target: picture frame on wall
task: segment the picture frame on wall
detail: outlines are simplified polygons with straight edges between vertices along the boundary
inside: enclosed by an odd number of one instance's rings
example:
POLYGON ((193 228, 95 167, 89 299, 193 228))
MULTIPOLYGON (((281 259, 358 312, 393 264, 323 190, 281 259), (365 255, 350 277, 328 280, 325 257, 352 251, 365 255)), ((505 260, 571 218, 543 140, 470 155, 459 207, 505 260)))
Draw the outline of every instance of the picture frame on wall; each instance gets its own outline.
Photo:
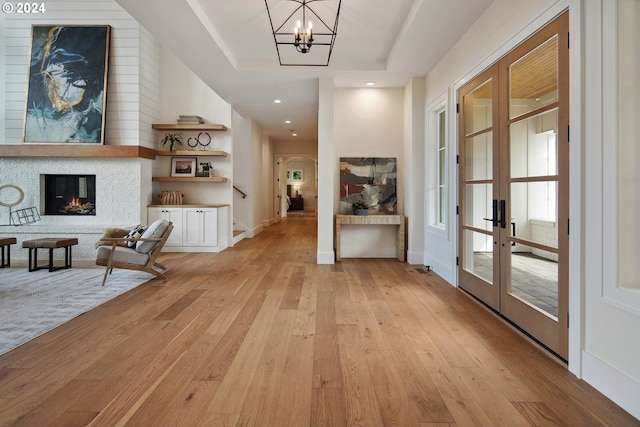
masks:
POLYGON ((173 157, 171 164, 171 177, 195 177, 196 173, 197 163, 197 159, 194 157, 173 157))
POLYGON ((107 25, 33 25, 32 29, 23 138, 23 144, 104 144, 107 83, 111 26, 107 25))
POLYGON ((369 208, 370 214, 397 214, 397 161, 396 157, 380 158, 366 158, 340 158, 340 213, 349 214, 353 212, 353 207, 362 200, 369 208))

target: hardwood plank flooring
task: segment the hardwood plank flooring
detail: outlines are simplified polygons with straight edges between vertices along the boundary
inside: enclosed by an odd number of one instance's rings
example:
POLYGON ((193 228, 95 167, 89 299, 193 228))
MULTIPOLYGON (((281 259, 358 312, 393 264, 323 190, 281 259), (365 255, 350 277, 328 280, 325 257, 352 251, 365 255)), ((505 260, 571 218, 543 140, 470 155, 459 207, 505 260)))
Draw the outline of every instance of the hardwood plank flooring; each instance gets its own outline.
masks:
POLYGON ((170 268, 167 283, 155 279, 65 324, 0 357, 0 426, 133 426, 137 427, 254 426, 386 426, 413 427, 516 426, 640 426, 638 421, 567 371, 566 366, 525 338, 463 292, 450 286, 435 274, 393 259, 346 259, 334 265, 316 265, 316 217, 295 215, 219 254, 162 253, 159 261, 170 268))

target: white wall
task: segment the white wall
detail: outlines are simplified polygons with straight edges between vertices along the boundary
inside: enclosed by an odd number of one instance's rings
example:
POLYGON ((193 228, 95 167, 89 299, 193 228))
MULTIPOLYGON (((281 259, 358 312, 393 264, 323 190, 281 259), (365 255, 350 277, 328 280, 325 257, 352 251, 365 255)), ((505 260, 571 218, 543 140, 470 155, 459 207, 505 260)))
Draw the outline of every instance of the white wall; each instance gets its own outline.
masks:
POLYGON ((404 161, 405 167, 403 173, 405 185, 404 190, 404 215, 411 219, 407 225, 408 240, 407 245, 407 261, 411 264, 421 264, 424 260, 424 251, 425 237, 423 232, 425 225, 425 169, 424 165, 425 151, 425 116, 423 111, 425 91, 425 82, 423 78, 412 78, 404 89, 404 161))
MULTIPOLYGON (((404 113, 405 105, 404 90, 400 88, 383 89, 375 88, 335 88, 334 134, 335 154, 334 161, 338 165, 340 157, 395 157, 397 161, 398 178, 397 189, 397 202, 398 214, 404 214, 404 184, 406 179, 404 148, 404 113)), ((341 227, 341 257, 385 257, 396 258, 396 228, 387 226, 369 226, 363 227, 349 225, 341 227)), ((339 206, 339 179, 336 173, 333 195, 334 206, 339 206)))
POLYGON ((334 199, 339 168, 335 152, 334 122, 335 104, 335 91, 333 78, 320 78, 319 83, 318 128, 318 235, 317 264, 335 264, 334 239, 334 216, 336 212, 334 206, 338 206, 334 199))
MULTIPOLYGON (((617 35, 616 0, 590 0, 584 2, 584 69, 584 102, 575 110, 583 115, 584 188, 589 190, 582 193, 584 229, 576 229, 584 238, 582 264, 584 279, 582 286, 583 316, 575 320, 583 324, 582 377, 640 420, 640 333, 640 293, 637 289, 640 279, 636 275, 634 286, 623 285, 620 270, 624 261, 619 257, 618 246, 621 237, 630 230, 618 223, 618 212, 628 201, 616 199, 621 196, 617 153, 625 143, 637 144, 637 134, 630 142, 619 138, 618 132, 619 106, 618 90, 621 97, 638 92, 637 76, 618 89, 617 43, 630 35, 617 35)), ((626 183, 625 191, 634 190, 637 198, 640 182, 626 183)), ((632 262, 637 266, 638 256, 635 252, 632 262)), ((572 219, 571 232, 575 229, 572 219)), ((571 135, 574 143, 573 128, 571 135)))

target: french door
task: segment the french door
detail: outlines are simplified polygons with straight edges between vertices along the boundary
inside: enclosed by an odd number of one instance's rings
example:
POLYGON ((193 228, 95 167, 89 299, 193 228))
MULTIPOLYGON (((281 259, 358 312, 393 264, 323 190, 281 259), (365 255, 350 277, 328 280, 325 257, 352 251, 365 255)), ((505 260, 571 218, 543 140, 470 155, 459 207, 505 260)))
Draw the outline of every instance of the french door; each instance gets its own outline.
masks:
POLYGON ((568 13, 565 12, 458 91, 459 114, 459 246, 458 278, 460 286, 511 321, 561 357, 566 359, 568 348, 568 164, 568 13))

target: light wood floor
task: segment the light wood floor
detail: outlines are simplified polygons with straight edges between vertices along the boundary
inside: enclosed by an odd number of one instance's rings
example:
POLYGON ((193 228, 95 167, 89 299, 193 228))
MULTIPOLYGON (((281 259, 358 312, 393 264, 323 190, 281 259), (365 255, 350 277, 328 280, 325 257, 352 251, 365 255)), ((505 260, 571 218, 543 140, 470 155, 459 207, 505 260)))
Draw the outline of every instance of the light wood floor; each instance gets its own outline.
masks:
POLYGON ((0 426, 155 426, 402 426, 639 426, 639 422, 567 371, 565 366, 526 340, 463 293, 422 268, 393 260, 345 260, 333 266, 316 265, 316 217, 294 216, 219 254, 164 254, 160 260, 171 268, 168 282, 152 281, 0 357, 0 426))

